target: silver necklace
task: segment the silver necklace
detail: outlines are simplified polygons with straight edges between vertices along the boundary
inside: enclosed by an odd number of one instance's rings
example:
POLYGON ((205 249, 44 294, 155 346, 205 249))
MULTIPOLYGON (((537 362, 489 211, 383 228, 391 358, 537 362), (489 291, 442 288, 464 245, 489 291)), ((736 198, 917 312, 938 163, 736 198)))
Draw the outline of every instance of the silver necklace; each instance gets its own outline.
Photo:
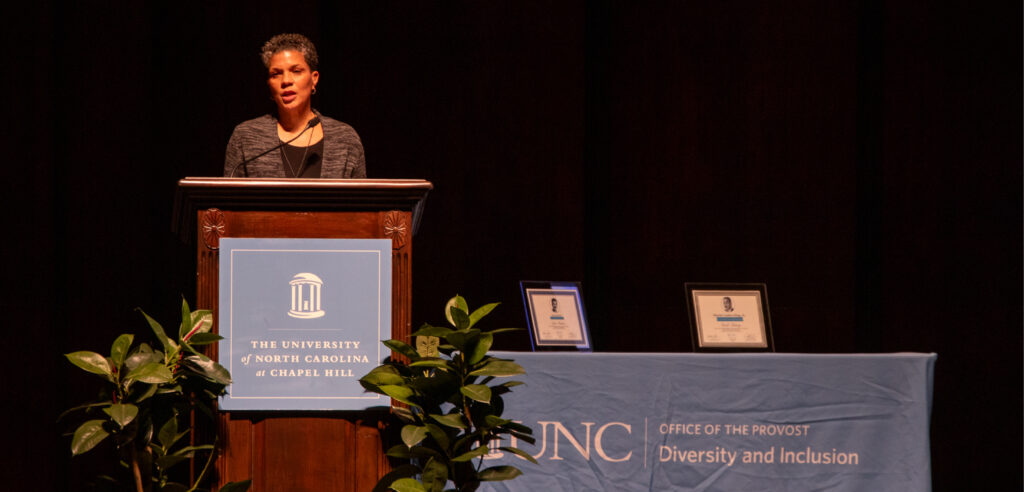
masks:
POLYGON ((292 172, 292 176, 296 178, 300 177, 298 172, 301 171, 304 165, 311 141, 313 135, 313 131, 310 131, 310 134, 307 140, 307 146, 305 146, 302 158, 299 164, 298 171, 294 170, 290 163, 287 150, 286 151, 287 144, 281 149, 284 160, 285 165, 287 166, 288 170, 292 172))

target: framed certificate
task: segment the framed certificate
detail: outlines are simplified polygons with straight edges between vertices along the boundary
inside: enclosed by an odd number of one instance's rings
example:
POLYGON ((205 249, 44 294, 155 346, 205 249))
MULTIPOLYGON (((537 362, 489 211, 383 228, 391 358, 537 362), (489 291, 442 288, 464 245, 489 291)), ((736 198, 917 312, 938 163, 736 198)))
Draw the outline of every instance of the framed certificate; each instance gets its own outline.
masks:
POLYGON ((774 352, 774 346, 765 283, 686 283, 685 286, 694 350, 698 352, 774 352))
POLYGON ((521 281, 520 283, 533 351, 554 350, 591 351, 592 347, 581 294, 580 282, 521 281))

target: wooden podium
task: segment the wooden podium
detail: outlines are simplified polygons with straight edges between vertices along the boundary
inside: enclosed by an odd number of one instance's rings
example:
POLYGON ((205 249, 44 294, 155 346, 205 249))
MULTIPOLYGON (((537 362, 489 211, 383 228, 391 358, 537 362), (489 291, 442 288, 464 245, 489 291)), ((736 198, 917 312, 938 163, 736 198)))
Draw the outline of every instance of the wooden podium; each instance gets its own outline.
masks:
MULTIPOLYGON (((260 238, 383 238, 392 240, 392 338, 408 341, 411 330, 411 264, 412 238, 420 221, 424 200, 433 184, 423 180, 378 180, 189 178, 180 180, 175 197, 174 226, 184 241, 195 241, 197 248, 197 309, 212 309, 217 320, 219 239, 223 237, 260 238)), ((389 469, 381 438, 383 413, 375 412, 224 412, 218 414, 219 454, 216 461, 217 489, 225 483, 252 478, 252 492, 369 491, 389 469)), ((213 344, 209 356, 217 359, 217 347, 213 344)))

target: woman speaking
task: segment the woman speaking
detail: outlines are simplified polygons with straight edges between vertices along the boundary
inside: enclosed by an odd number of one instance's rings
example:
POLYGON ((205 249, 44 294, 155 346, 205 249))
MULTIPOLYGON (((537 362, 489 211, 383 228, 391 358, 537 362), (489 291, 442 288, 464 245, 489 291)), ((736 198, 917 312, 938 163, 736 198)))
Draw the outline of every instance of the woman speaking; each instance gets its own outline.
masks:
POLYGON ((312 42, 304 36, 297 34, 280 34, 270 39, 262 48, 261 57, 268 72, 267 81, 278 115, 267 115, 241 123, 234 130, 226 148, 224 176, 308 178, 365 178, 366 174, 363 148, 359 137, 352 127, 344 123, 322 115, 311 107, 311 99, 319 80, 317 52, 312 42))

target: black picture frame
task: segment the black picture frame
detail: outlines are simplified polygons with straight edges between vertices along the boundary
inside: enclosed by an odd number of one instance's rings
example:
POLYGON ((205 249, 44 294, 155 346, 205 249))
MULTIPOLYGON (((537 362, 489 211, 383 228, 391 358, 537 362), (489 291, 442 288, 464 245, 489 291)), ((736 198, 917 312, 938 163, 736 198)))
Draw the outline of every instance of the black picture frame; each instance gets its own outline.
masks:
POLYGON ((774 352, 775 348, 766 283, 731 283, 687 282, 684 286, 689 316, 691 339, 695 352, 774 352))
POLYGON ((592 343, 583 300, 581 283, 576 281, 520 281, 520 285, 532 351, 569 351, 592 352, 592 343), (555 334, 569 334, 570 336, 563 339, 551 336, 555 334))

